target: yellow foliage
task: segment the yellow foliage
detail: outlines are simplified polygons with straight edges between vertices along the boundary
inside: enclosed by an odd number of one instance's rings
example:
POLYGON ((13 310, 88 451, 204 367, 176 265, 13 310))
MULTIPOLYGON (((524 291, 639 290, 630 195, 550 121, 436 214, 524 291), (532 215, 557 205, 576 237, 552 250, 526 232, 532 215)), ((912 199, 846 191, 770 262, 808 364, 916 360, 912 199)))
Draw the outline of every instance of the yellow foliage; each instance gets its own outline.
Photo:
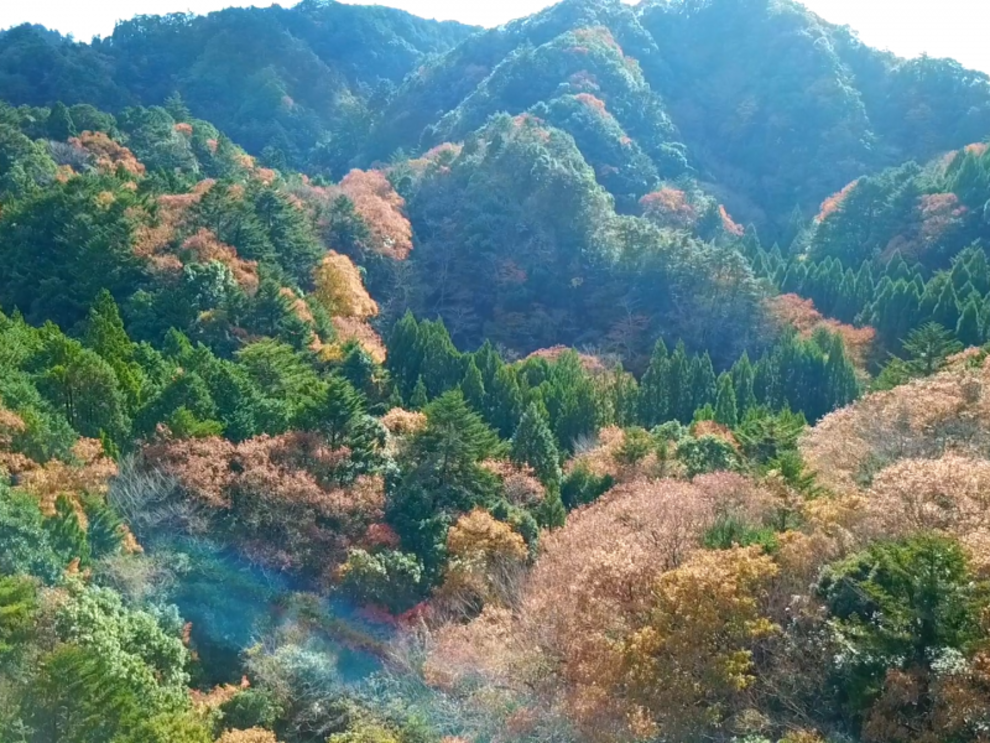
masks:
POLYGON ((247 730, 226 730, 217 741, 217 743, 278 743, 275 735, 273 732, 259 728, 254 728, 247 730))
POLYGON ((378 316, 378 306, 366 291, 358 267, 346 256, 331 250, 315 270, 314 277, 315 288, 314 293, 317 299, 332 317, 341 317, 363 319, 378 316))

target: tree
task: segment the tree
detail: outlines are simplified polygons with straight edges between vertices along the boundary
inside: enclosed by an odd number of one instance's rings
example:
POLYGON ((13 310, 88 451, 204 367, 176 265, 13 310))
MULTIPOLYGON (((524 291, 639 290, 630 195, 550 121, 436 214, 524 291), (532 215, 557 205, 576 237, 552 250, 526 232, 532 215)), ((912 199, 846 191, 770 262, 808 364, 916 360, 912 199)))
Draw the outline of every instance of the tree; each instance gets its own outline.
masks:
POLYGON ((474 411, 483 414, 486 408, 485 389, 482 375, 473 358, 469 358, 464 377, 460 385, 461 391, 466 401, 474 411))
POLYGON ((46 133, 49 139, 59 142, 67 142, 70 138, 78 135, 71 113, 64 103, 60 101, 54 104, 51 109, 46 124, 46 133))
POLYGON ((736 469, 738 465, 738 457, 732 445, 722 438, 710 434, 706 434, 697 439, 693 438, 686 439, 679 444, 677 451, 677 456, 685 466, 687 476, 692 478, 700 474, 736 469))
POLYGON ((667 386, 669 371, 669 355, 663 340, 659 339, 656 344, 646 372, 641 380, 640 389, 640 418, 644 425, 651 428, 669 419, 670 415, 670 394, 667 386))
POLYGON ((560 456, 552 432, 544 414, 536 403, 531 403, 522 417, 511 442, 510 456, 516 464, 530 466, 544 485, 552 491, 559 491, 562 475, 560 467, 560 456))
POLYGON ((884 680, 891 670, 915 671, 931 677, 936 659, 947 650, 964 650, 980 633, 980 607, 986 599, 984 586, 973 580, 964 550, 953 540, 938 535, 921 535, 902 542, 876 544, 828 568, 819 582, 818 592, 825 602, 833 622, 831 626, 838 642, 853 650, 837 668, 836 690, 842 703, 855 722, 861 722, 879 696, 884 680))
POLYGON ((984 339, 984 330, 980 310, 980 306, 974 296, 965 305, 955 330, 956 336, 965 347, 981 346, 984 339))
POLYGON ((949 356, 962 350, 962 344, 953 338, 952 333, 937 323, 930 322, 911 332, 903 344, 904 351, 909 355, 907 365, 913 373, 923 376, 929 376, 938 371, 949 356))
POLYGON ((348 444, 349 439, 364 408, 364 401, 347 380, 333 375, 327 382, 313 400, 300 411, 298 422, 304 429, 319 432, 324 436, 331 448, 338 449, 348 444))
POLYGON ((732 378, 728 373, 721 375, 718 386, 718 391, 715 409, 715 421, 730 428, 734 428, 737 423, 737 409, 735 391, 732 378))

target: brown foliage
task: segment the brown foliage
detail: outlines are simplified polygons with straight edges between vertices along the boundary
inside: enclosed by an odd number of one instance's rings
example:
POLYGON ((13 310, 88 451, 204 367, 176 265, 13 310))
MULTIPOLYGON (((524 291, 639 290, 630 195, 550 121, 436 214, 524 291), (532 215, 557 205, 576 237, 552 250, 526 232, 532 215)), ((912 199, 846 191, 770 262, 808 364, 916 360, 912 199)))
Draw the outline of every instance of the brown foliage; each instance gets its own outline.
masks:
POLYGON ((498 477, 502 484, 506 498, 511 504, 522 507, 532 507, 543 501, 546 496, 546 489, 529 466, 521 467, 511 462, 504 460, 490 460, 482 463, 484 468, 498 477))
POLYGON ((163 471, 177 480, 181 496, 205 514, 207 526, 226 524, 232 538, 255 559, 273 565, 330 575, 338 562, 346 558, 347 548, 365 538, 371 525, 383 519, 384 485, 382 478, 363 476, 345 488, 335 482, 349 455, 346 450, 328 450, 316 436, 297 432, 275 437, 263 436, 235 445, 218 438, 158 442, 144 449, 145 466, 163 471))
MULTIPOLYGON (((366 353, 375 361, 380 364, 385 362, 387 355, 387 350, 383 341, 379 335, 370 324, 356 318, 342 317, 333 317, 332 322, 338 341, 342 344, 353 341, 359 344, 366 353)), ((328 347, 329 353, 333 353, 332 347, 328 347)))
POLYGON ((412 249, 412 226, 403 213, 405 202, 394 190, 383 172, 376 170, 367 171, 353 170, 340 182, 340 189, 354 204, 356 211, 366 223, 372 235, 372 250, 381 255, 397 260, 406 260, 412 249))
POLYGON ((391 434, 398 436, 407 436, 421 431, 426 425, 426 417, 423 413, 412 411, 407 411, 401 408, 393 408, 381 418, 381 422, 391 434))
POLYGON ((990 458, 990 402, 987 398, 987 383, 990 378, 990 370, 985 366, 981 368, 946 372, 886 391, 869 395, 851 406, 828 415, 806 434, 801 443, 802 452, 810 467, 818 472, 822 484, 841 494, 856 493, 860 487, 868 487, 877 473, 902 459, 938 458, 948 451, 977 458, 990 458))
POLYGON ((117 473, 116 463, 105 455, 100 440, 80 439, 72 448, 72 462, 52 460, 42 466, 29 469, 21 474, 19 487, 37 498, 43 512, 49 515, 54 514, 56 501, 59 495, 68 495, 74 504, 84 527, 86 523, 79 496, 83 494, 103 496, 107 493, 110 481, 117 473))
POLYGON ((470 624, 443 627, 425 672, 430 682, 451 689, 466 681, 515 689, 523 696, 536 692, 546 709, 560 707, 594 741, 647 732, 678 691, 666 687, 654 710, 649 694, 660 694, 655 680, 636 684, 652 668, 662 675, 668 668, 667 664, 652 665, 651 658, 666 652, 677 655, 688 678, 686 694, 692 693, 691 678, 703 685, 721 663, 703 650, 705 643, 718 641, 735 663, 721 689, 746 679, 749 670, 743 626, 748 620, 751 640, 767 628, 755 609, 757 576, 770 577, 774 565, 754 550, 710 554, 698 551, 700 537, 722 512, 737 511, 759 519, 766 509, 767 493, 741 476, 725 473, 688 483, 673 481, 639 481, 620 486, 589 507, 573 512, 564 528, 543 536, 540 556, 515 603, 515 612, 489 606, 470 624), (652 642, 657 653, 643 655, 643 665, 634 669, 632 646, 652 642), (693 605, 705 606, 724 601, 712 616, 694 623, 693 605), (697 663, 689 672, 687 662, 697 663))

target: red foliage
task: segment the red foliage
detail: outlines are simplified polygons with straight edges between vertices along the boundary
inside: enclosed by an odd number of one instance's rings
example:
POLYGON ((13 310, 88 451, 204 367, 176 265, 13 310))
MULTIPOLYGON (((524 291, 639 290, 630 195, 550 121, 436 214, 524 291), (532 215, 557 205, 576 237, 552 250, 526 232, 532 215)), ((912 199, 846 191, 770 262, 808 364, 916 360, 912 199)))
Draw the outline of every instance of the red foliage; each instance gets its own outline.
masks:
POLYGON ((174 129, 176 132, 182 134, 186 136, 191 136, 193 133, 193 128, 190 124, 183 122, 175 124, 174 129))
POLYGON ((220 242, 213 233, 205 228, 200 228, 197 232, 182 243, 180 256, 187 262, 207 263, 216 261, 228 267, 236 283, 240 286, 249 294, 253 294, 259 286, 258 265, 256 261, 249 261, 239 258, 235 249, 220 242))
POLYGON ((959 203, 958 197, 954 193, 926 194, 920 197, 918 210, 922 221, 920 235, 924 247, 931 247, 949 232, 960 225, 962 219, 967 212, 967 208, 959 203))

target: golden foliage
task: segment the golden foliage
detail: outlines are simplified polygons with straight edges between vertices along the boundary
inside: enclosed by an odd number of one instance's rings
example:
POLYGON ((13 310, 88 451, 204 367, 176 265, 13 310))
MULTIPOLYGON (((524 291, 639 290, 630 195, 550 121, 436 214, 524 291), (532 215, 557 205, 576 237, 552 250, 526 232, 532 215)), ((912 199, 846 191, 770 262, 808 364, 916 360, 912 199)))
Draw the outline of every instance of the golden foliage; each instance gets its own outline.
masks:
POLYGON ((19 484, 20 488, 37 498, 44 513, 51 515, 55 513, 55 504, 59 495, 69 495, 85 528, 86 523, 79 496, 85 494, 103 496, 108 492, 110 480, 118 473, 116 463, 105 455, 100 440, 78 439, 72 450, 73 463, 51 460, 43 466, 30 469, 22 473, 19 484))
MULTIPOLYGON (((625 696, 641 709, 639 719, 653 721, 656 733, 667 739, 684 739, 702 729, 720 725, 725 718, 744 708, 745 693, 754 681, 752 651, 755 643, 780 629, 764 615, 762 605, 767 599, 769 584, 779 571, 775 563, 757 547, 717 551, 700 551, 681 567, 663 574, 654 582, 653 601, 646 625, 632 633, 622 644, 622 662, 615 683, 625 696)), ((614 704, 614 697, 595 699, 600 688, 590 687, 592 706, 614 704)))
POLYGON ((367 225, 372 235, 372 250, 378 254, 397 260, 405 260, 412 250, 412 226, 403 213, 405 205, 404 199, 393 189, 385 174, 377 170, 365 171, 353 170, 340 182, 340 189, 354 203, 355 209, 367 225))
POLYGON ((488 605, 510 605, 514 600, 523 567, 529 552, 522 537, 507 524, 495 520, 486 510, 476 509, 458 520, 448 533, 447 547, 450 558, 438 596, 448 610, 464 615, 488 605))
POLYGON ((345 255, 330 251, 314 271, 315 297, 332 317, 352 318, 362 320, 377 316, 379 310, 378 306, 370 296, 364 286, 363 280, 357 266, 345 255))

